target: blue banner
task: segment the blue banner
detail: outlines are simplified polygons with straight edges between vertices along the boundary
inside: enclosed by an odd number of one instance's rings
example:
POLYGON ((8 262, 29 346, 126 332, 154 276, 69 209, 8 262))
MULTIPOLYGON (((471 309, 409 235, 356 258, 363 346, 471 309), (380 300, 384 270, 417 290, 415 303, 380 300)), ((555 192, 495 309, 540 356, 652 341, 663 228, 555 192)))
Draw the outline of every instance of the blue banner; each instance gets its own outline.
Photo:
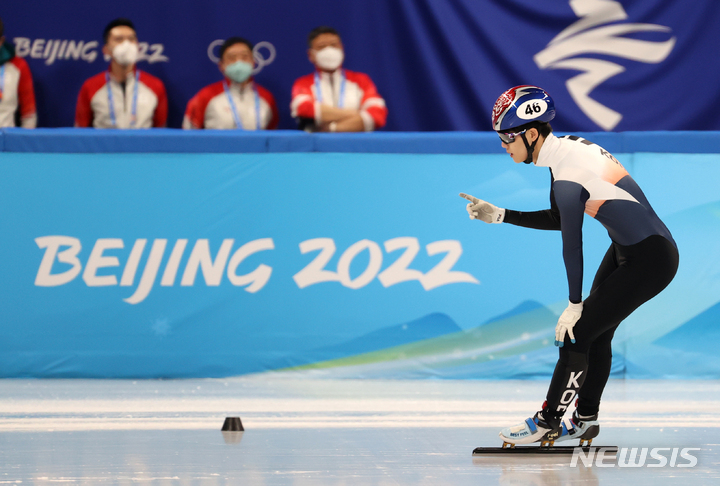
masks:
MULTIPOLYGON (((32 153, 0 153, 1 254, 6 256, 0 288, 0 377, 214 377, 291 368, 321 371, 329 376, 487 378, 548 376, 558 355, 552 340, 556 319, 568 300, 559 233, 469 221, 459 191, 480 196, 502 207, 525 210, 547 208, 550 176, 546 170, 514 163, 504 154, 318 153, 32 153)), ((619 376, 646 377, 667 376, 720 377, 720 365, 715 348, 720 307, 720 203, 716 188, 720 173, 718 154, 614 153, 642 187, 679 244, 681 259, 680 271, 669 288, 630 317, 615 334, 614 372, 619 376)), ((597 221, 585 218, 585 295, 610 239, 597 221)))
POLYGON ((342 33, 346 54, 346 68, 370 74, 390 109, 386 130, 419 131, 490 130, 490 113, 495 100, 506 88, 523 83, 544 87, 554 98, 559 111, 553 126, 562 131, 720 130, 720 71, 712 61, 715 46, 720 45, 720 4, 714 0, 697 0, 689 9, 686 1, 567 0, 540 3, 532 0, 370 0, 289 2, 282 0, 237 3, 226 0, 211 0, 198 4, 187 0, 125 1, 121 6, 76 0, 52 3, 30 0, 3 4, 2 15, 7 39, 15 44, 18 55, 28 61, 35 80, 40 127, 72 126, 77 95, 84 80, 105 69, 101 34, 108 21, 120 16, 131 17, 137 28, 141 54, 140 68, 157 76, 166 84, 169 100, 169 127, 180 128, 187 101, 204 86, 221 79, 216 64, 219 44, 227 37, 241 35, 257 44, 258 82, 270 90, 277 100, 283 129, 296 127, 288 111, 293 80, 312 71, 307 55, 306 37, 311 28, 328 23, 342 33))

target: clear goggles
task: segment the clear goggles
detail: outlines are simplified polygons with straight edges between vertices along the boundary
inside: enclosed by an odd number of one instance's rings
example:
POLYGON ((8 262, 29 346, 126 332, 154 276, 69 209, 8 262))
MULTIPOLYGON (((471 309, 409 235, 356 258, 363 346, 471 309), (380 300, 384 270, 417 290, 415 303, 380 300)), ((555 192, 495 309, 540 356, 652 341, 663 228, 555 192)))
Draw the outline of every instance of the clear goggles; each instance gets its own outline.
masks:
POLYGON ((515 133, 507 133, 497 132, 499 137, 503 143, 509 144, 514 142, 516 138, 517 137, 525 133, 528 130, 522 130, 522 131, 515 133))

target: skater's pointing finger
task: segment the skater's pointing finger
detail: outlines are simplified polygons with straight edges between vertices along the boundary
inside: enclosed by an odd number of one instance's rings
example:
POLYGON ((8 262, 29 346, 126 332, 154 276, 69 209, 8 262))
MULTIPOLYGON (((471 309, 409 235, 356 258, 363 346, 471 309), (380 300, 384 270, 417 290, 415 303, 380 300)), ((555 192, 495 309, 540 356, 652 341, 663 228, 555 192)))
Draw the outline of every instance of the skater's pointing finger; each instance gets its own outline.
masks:
POLYGON ((479 199, 475 197, 464 193, 460 193, 459 196, 469 201, 474 204, 476 204, 480 202, 480 200, 479 199))

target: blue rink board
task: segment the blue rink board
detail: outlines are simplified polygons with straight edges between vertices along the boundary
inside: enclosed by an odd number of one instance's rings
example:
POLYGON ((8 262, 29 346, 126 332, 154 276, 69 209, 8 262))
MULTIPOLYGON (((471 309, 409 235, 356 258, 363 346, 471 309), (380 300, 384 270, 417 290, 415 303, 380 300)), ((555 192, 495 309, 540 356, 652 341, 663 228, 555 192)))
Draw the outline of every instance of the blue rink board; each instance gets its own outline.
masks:
MULTIPOLYGON (((0 151, 11 152, 72 153, 235 153, 292 152, 391 153, 415 153, 419 154, 442 153, 505 153, 495 132, 392 132, 327 134, 319 133, 311 134, 295 130, 261 131, 210 130, 190 131, 171 129, 133 130, 105 130, 66 128, 26 130, 17 128, 0 129, 0 151)), ((650 132, 607 132, 573 133, 587 138, 613 153, 720 153, 720 132, 654 131, 650 132)))
MULTIPOLYGON (((548 207, 549 175, 546 170, 512 163, 505 154, 452 154, 300 152, 204 153, 41 153, 6 151, 15 131, 6 131, 0 183, 2 254, 7 255, 0 290, 0 377, 217 377, 298 367, 338 377, 417 378, 536 378, 550 375, 558 353, 551 340, 557 316, 566 305, 567 291, 558 233, 469 221, 459 191, 474 194, 503 207, 530 210, 548 207)), ((715 352, 720 304, 720 195, 720 157, 717 153, 615 153, 644 190, 678 242, 682 265, 672 286, 629 318, 616 333, 613 376, 644 377, 720 377, 720 363, 715 352)), ((591 218, 585 218, 585 294, 609 241, 603 228, 591 218)))

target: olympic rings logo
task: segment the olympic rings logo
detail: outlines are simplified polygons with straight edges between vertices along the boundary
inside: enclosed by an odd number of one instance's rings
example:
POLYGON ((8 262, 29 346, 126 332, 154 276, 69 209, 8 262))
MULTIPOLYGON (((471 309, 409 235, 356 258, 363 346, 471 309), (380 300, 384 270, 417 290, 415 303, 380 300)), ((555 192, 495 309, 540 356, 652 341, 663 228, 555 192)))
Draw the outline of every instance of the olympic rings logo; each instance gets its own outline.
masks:
MULTIPOLYGON (((256 43, 253 49, 253 56, 255 63, 255 67, 252 72, 253 76, 257 74, 266 66, 272 63, 276 57, 276 49, 272 43, 265 41, 256 43)), ((211 61, 216 64, 220 62, 220 58, 215 53, 215 49, 222 45, 224 43, 225 39, 218 39, 209 44, 207 51, 208 56, 211 61)))

